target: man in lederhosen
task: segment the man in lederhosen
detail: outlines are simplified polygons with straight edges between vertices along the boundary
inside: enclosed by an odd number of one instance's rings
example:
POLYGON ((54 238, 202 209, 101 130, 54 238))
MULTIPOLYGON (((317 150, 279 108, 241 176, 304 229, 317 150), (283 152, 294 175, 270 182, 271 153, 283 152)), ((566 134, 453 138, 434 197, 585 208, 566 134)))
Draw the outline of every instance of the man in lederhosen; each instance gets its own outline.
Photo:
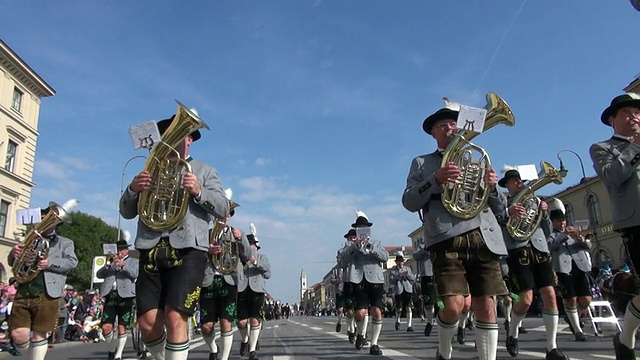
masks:
MULTIPOLYGON (((342 326, 342 320, 346 313, 345 307, 344 286, 344 269, 337 264, 332 270, 331 282, 334 287, 335 295, 335 305, 338 318, 336 324, 336 333, 340 333, 342 326)), ((339 260, 340 252, 344 247, 338 250, 337 257, 339 260)))
MULTIPOLYGON (((200 322, 204 341, 209 348, 209 360, 227 360, 232 349, 233 341, 232 324, 236 316, 236 310, 238 289, 237 285, 244 276, 243 265, 247 260, 246 256, 250 251, 250 246, 247 236, 239 229, 227 226, 223 228, 217 243, 210 244, 210 252, 213 257, 223 252, 222 242, 231 242, 232 247, 237 245, 237 251, 238 263, 236 269, 231 274, 222 274, 214 265, 212 259, 208 261, 199 300, 200 310, 200 322), (222 343, 220 352, 215 341, 215 325, 218 321, 220 325, 220 331, 222 343)), ((229 188, 225 192, 230 204, 230 212, 224 222, 225 225, 235 213, 235 208, 239 205, 231 200, 231 192, 229 188)))
MULTIPOLYGON (((190 155, 190 146, 201 138, 200 130, 195 130, 184 138, 176 147, 180 157, 191 165, 191 172, 184 173, 180 187, 186 191, 189 198, 186 215, 176 227, 165 231, 156 231, 147 226, 138 215, 139 194, 149 189, 161 179, 152 179, 152 175, 146 169, 137 174, 120 198, 120 214, 126 219, 138 218, 138 227, 135 243, 136 249, 140 251, 140 267, 138 279, 136 283, 136 302, 138 314, 138 322, 143 339, 150 353, 158 360, 186 360, 189 352, 188 319, 195 313, 208 259, 209 243, 208 229, 211 217, 225 218, 229 211, 229 203, 225 196, 216 170, 207 164, 193 159, 190 155)), ((175 115, 170 118, 157 123, 160 134, 164 134, 176 117, 175 115)))
POLYGON ((428 116, 423 123, 423 130, 436 140, 438 149, 432 153, 415 157, 411 165, 402 199, 403 207, 412 212, 422 211, 426 246, 433 254, 433 268, 437 292, 442 299, 444 306, 439 312, 437 320, 439 341, 437 359, 450 359, 452 352, 452 337, 456 332, 461 313, 469 300, 476 315, 476 341, 478 354, 481 360, 496 359, 498 335, 498 326, 494 309, 493 296, 507 294, 506 288, 500 272, 498 257, 507 253, 500 230, 492 209, 498 210, 504 206, 503 199, 495 189, 498 178, 494 169, 486 171, 484 175, 484 190, 489 192, 488 205, 476 216, 466 219, 462 219, 449 213, 442 203, 442 187, 457 182, 462 170, 454 163, 442 164, 443 153, 453 138, 452 133, 456 131, 459 111, 451 104, 428 116), (472 299, 464 299, 470 295, 472 299))
POLYGON ((255 234, 247 234, 252 250, 247 264, 244 270, 244 275, 238 285, 238 328, 242 335, 241 355, 245 355, 248 341, 249 360, 259 359, 257 354, 259 337, 264 319, 264 305, 266 290, 265 280, 271 278, 270 264, 267 256, 259 252, 260 248, 259 240, 255 234))
POLYGON ((431 257, 430 252, 422 245, 417 252, 413 256, 414 260, 419 263, 420 286, 424 309, 426 316, 426 323, 424 331, 424 336, 430 336, 433 326, 434 313, 436 308, 437 298, 435 287, 431 257))
MULTIPOLYGON (((26 356, 33 360, 44 360, 48 351, 47 333, 54 331, 57 325, 60 299, 63 295, 63 289, 69 272, 76 268, 78 261, 74 248, 74 242, 67 238, 57 235, 54 227, 42 232, 42 236, 49 241, 49 250, 47 258, 40 258, 37 265, 38 273, 33 280, 18 284, 9 322, 12 340, 17 350, 23 353, 30 349, 30 356, 26 356)), ((20 256, 23 250, 23 243, 14 246, 8 257, 8 263, 11 267, 20 256)), ((48 207, 40 211, 43 218, 52 210, 48 207)))
POLYGON ((554 209, 549 213, 553 224, 553 231, 548 240, 553 260, 553 266, 558 278, 566 314, 576 341, 586 341, 586 337, 583 332, 580 325, 578 308, 583 310, 588 307, 592 300, 588 274, 591 270, 591 259, 589 255, 590 244, 570 226, 566 227, 566 217, 561 209, 554 209))
POLYGON ((100 288, 100 294, 104 300, 104 308, 101 323, 102 331, 106 341, 110 346, 108 353, 108 360, 120 360, 127 340, 127 330, 130 330, 133 322, 133 307, 136 294, 135 289, 135 282, 138 276, 139 266, 138 260, 129 256, 129 244, 124 240, 120 240, 116 243, 117 249, 117 254, 111 254, 107 265, 96 272, 96 277, 104 280, 100 288), (114 333, 113 327, 117 317, 118 324, 117 337, 114 333))
POLYGON ((548 212, 548 206, 546 202, 540 201, 538 207, 529 211, 542 212, 542 221, 531 237, 522 241, 515 240, 507 229, 506 225, 509 218, 520 216, 525 213, 526 209, 521 203, 513 203, 514 198, 525 186, 517 169, 507 170, 504 176, 499 182, 499 186, 508 188, 508 192, 506 196, 507 204, 502 212, 495 212, 501 224, 504 238, 509 253, 507 261, 514 292, 518 294, 519 300, 512 307, 511 320, 506 343, 506 347, 511 356, 517 356, 519 350, 518 345, 518 332, 520 323, 525 317, 533 301, 533 288, 539 292, 543 303, 543 320, 546 332, 547 343, 546 348, 546 359, 569 359, 557 348, 558 311, 555 291, 556 279, 551 262, 551 257, 546 240, 551 231, 552 227, 548 212))
POLYGON ((389 280, 394 289, 396 320, 394 329, 399 330, 400 326, 400 319, 403 307, 405 309, 407 320, 407 332, 413 332, 412 323, 412 314, 413 286, 415 282, 416 278, 411 269, 411 268, 404 266, 405 260, 403 254, 398 254, 396 257, 396 265, 389 270, 389 280))
POLYGON ((350 229, 344 236, 348 243, 338 251, 336 258, 338 267, 343 269, 343 277, 342 282, 343 290, 341 296, 343 300, 343 312, 346 318, 348 339, 351 344, 355 343, 356 334, 356 326, 354 314, 355 306, 355 301, 352 283, 348 281, 349 275, 349 267, 341 267, 340 263, 343 251, 349 248, 352 243, 356 238, 356 233, 355 229, 350 229))
MULTIPOLYGON (((637 274, 640 264, 640 172, 638 168, 640 156, 640 94, 634 93, 627 93, 614 98, 601 115, 600 119, 602 123, 613 128, 614 134, 610 139, 593 144, 590 149, 590 154, 595 171, 606 187, 610 197, 613 221, 613 229, 621 233, 628 255, 637 274)), ((640 326, 640 296, 636 296, 628 304, 624 319, 622 332, 614 337, 614 344, 617 360, 627 360, 636 358, 634 350, 636 340, 635 335, 640 326)))
MULTIPOLYGON (((358 332, 355 344, 356 349, 360 350, 364 346, 366 329, 364 322, 367 315, 367 310, 370 309, 372 316, 372 336, 370 350, 370 355, 383 355, 378 345, 378 341, 382 326, 382 315, 384 292, 384 277, 380 263, 388 260, 389 255, 379 241, 372 241, 368 238, 362 237, 356 239, 353 244, 342 252, 340 266, 349 268, 347 281, 351 283, 356 301, 355 314, 358 332)), ((363 212, 357 212, 358 216, 356 220, 352 225, 353 228, 369 228, 373 225, 363 212)))

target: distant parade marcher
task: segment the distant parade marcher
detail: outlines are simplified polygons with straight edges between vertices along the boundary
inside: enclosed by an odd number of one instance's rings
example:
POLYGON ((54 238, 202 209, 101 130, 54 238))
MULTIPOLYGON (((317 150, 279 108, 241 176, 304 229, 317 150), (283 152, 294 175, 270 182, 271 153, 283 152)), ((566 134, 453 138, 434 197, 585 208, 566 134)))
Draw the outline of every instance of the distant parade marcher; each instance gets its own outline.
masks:
POLYGON ((423 301, 424 310, 426 317, 426 323, 424 331, 424 336, 430 336, 433 327, 433 323, 437 300, 434 278, 433 277, 433 269, 431 257, 431 254, 422 243, 418 251, 413 256, 414 260, 418 263, 421 293, 423 301))
POLYGON ((400 319, 403 308, 406 312, 407 320, 407 332, 413 332, 412 323, 412 310, 413 288, 416 278, 411 269, 411 268, 404 266, 405 260, 403 254, 396 255, 396 265, 389 270, 389 282, 393 285, 395 298, 395 304, 396 316, 395 329, 399 331, 400 325, 400 319))

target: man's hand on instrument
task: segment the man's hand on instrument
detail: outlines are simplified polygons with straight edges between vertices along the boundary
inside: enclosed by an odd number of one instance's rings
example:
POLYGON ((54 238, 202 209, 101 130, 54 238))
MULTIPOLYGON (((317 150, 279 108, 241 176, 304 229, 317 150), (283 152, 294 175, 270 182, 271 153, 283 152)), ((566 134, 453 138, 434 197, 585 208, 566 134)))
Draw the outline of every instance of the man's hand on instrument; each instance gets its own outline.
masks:
POLYGON ((497 174, 493 168, 492 168, 487 172, 485 174, 484 183, 491 189, 495 188, 498 182, 498 178, 497 174))
POLYGON ((189 193, 195 197, 196 197, 200 194, 201 190, 201 186, 198 180, 196 175, 192 173, 187 173, 184 175, 183 182, 183 186, 189 193))
POLYGON ((13 251, 13 255, 15 259, 19 258, 22 252, 23 248, 23 244, 17 244, 19 245, 15 245, 12 250, 13 251))
POLYGON ((118 257, 119 258, 116 258, 114 262, 114 266, 119 267, 123 267, 124 265, 124 263, 122 259, 118 257))
POLYGON ((520 215, 525 213, 525 209, 521 204, 517 203, 508 207, 508 212, 509 216, 515 216, 520 215))
POLYGON ((548 205, 545 201, 541 201, 539 207, 540 210, 543 211, 547 211, 548 209, 548 205))
POLYGON ((242 239, 242 233, 239 229, 233 228, 233 234, 234 238, 238 241, 241 241, 242 239))
POLYGON ((451 182, 452 183, 456 183, 458 177, 461 173, 461 171, 455 163, 451 162, 446 164, 440 168, 435 172, 435 176, 436 180, 439 184, 443 184, 451 182))
POLYGON ((149 188, 152 183, 152 178, 149 172, 143 171, 134 176, 129 188, 136 193, 138 193, 149 188))
POLYGON ((37 265, 38 270, 43 270, 47 268, 48 268, 49 263, 47 258, 41 258, 38 263, 38 267, 37 265))
POLYGON ((212 255, 216 255, 222 253, 222 247, 219 245, 210 244, 209 247, 209 253, 212 255))

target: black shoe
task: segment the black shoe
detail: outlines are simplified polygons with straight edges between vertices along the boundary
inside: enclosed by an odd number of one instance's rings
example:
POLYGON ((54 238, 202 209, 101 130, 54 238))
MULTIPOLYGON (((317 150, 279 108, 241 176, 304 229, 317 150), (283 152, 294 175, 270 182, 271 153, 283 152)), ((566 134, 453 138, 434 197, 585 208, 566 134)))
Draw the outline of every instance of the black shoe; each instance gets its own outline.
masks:
POLYGON ((424 335, 428 337, 431 334, 433 326, 431 323, 425 324, 424 335))
POLYGON ((212 360, 218 360, 217 353, 217 352, 213 353, 209 353, 209 358, 207 359, 212 360))
POLYGON ((507 336, 506 344, 506 348, 509 353, 512 357, 516 357, 517 356, 519 352, 518 343, 518 339, 517 339, 512 336, 507 336))
POLYGON ((356 338, 355 345, 356 350, 361 350, 364 345, 364 338, 362 335, 358 334, 356 338))
POLYGON ((395 329, 396 331, 399 330, 400 326, 400 324, 401 323, 397 322, 395 324, 395 329))
POLYGON ((241 340, 240 351, 240 355, 243 356, 247 355, 248 351, 248 342, 242 342, 241 340))
POLYGON ((119 357, 117 358, 113 359, 115 360, 123 360, 119 357))
POLYGON ((341 322, 338 322, 336 325, 336 329, 335 327, 336 333, 340 333, 341 329, 341 322))
POLYGON ((249 360, 257 360, 258 358, 257 352, 255 351, 251 351, 249 354, 249 360))
POLYGON ((469 330, 473 330, 474 328, 474 326, 473 321, 468 320, 466 326, 467 329, 469 330))
POLYGON ((528 333, 528 331, 524 326, 520 326, 518 330, 519 335, 520 334, 524 334, 528 333))
POLYGON ((409 332, 414 332, 414 328, 413 330, 412 326, 409 326, 406 331, 409 332))
POLYGON ((346 333, 348 334, 348 339, 351 344, 354 344, 355 340, 355 333, 350 332, 346 333))
POLYGON ((140 357, 140 359, 147 359, 148 357, 147 352, 145 351, 143 352, 142 353, 140 357))
POLYGON ((619 338, 620 336, 620 331, 614 336, 613 341, 615 352, 616 360, 635 360, 636 358, 634 350, 629 348, 625 345, 621 343, 619 338))
POLYGON ((569 360, 569 357, 563 354, 558 348, 552 350, 546 354, 546 360, 569 360))
POLYGON ((504 325, 505 330, 507 333, 508 335, 510 324, 510 322, 505 320, 504 325))
POLYGON ((372 355, 383 355, 383 353, 380 349, 378 345, 373 345, 370 347, 370 351, 369 354, 372 355))
POLYGON ((574 335, 575 336, 575 340, 579 342, 584 342, 588 340, 583 332, 579 332, 574 335))
POLYGON ((108 360, 114 360, 115 358, 115 352, 108 352, 108 360))
POLYGON ((458 343, 462 345, 464 345, 465 341, 465 329, 460 327, 459 326, 457 330, 457 334, 456 338, 458 343))

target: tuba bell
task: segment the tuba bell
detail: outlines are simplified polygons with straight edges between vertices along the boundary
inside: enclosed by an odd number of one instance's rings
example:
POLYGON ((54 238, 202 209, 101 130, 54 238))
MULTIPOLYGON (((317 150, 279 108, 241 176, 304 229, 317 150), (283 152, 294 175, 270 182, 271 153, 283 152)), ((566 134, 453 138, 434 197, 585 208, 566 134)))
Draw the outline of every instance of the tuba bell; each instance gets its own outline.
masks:
POLYGON ((71 223, 71 216, 68 210, 78 202, 75 200, 69 200, 63 207, 54 202, 49 202, 49 211, 41 221, 35 224, 31 230, 26 234, 22 243, 22 251, 19 256, 13 261, 12 268, 12 272, 19 283, 26 283, 36 278, 40 271, 38 268, 39 261, 48 257, 50 244, 48 239, 42 236, 61 223, 71 223))
POLYGON ((534 233, 539 226, 544 212, 538 210, 541 200, 534 194, 537 190, 552 182, 559 185, 563 183, 563 175, 548 162, 543 161, 540 163, 541 169, 538 179, 528 182, 519 192, 513 200, 513 204, 521 204, 525 209, 525 213, 515 216, 510 216, 506 226, 509 233, 514 240, 520 242, 528 240, 534 233))
POLYGON ((190 164, 182 158, 176 147, 189 135, 200 128, 209 128, 206 123, 193 112, 177 101, 178 109, 172 122, 164 133, 160 142, 153 147, 143 169, 150 173, 152 178, 152 184, 150 188, 139 193, 138 212, 140 220, 153 231, 160 232, 170 230, 179 225, 186 215, 190 198, 188 191, 182 187, 183 169, 187 172, 192 172, 190 164))
MULTIPOLYGON (((480 133, 470 130, 460 129, 450 134, 453 138, 443 153, 442 166, 451 162, 455 163, 461 171, 456 183, 446 183, 442 185, 441 200, 444 208, 453 216, 463 219, 469 219, 478 215, 487 206, 490 190, 484 187, 484 176, 492 168, 490 159, 486 151, 481 147, 469 142, 480 133), (473 150, 480 154, 478 159, 473 159, 473 150)), ((486 97, 487 103, 485 107, 487 111, 483 131, 486 131, 499 124, 510 126, 515 125, 515 118, 508 104, 495 93, 487 93, 486 97)))
POLYGON ((228 275, 234 272, 237 268, 240 258, 240 243, 234 239, 232 228, 219 219, 215 219, 213 228, 211 229, 209 239, 211 244, 217 245, 221 246, 222 250, 219 254, 215 254, 210 257, 214 268, 223 275, 228 275))

